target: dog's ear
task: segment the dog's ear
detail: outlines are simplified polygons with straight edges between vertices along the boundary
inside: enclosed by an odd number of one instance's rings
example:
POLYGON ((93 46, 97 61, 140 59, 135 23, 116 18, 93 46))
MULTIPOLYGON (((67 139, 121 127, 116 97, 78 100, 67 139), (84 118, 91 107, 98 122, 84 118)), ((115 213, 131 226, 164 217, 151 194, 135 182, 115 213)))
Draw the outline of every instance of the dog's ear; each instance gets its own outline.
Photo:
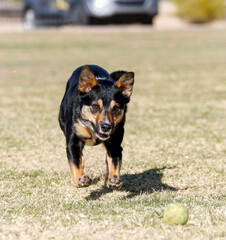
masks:
POLYGON ((134 73, 132 72, 128 72, 124 74, 123 74, 115 84, 117 88, 118 87, 122 93, 124 95, 128 97, 130 97, 132 94, 133 87, 134 81, 134 73))
POLYGON ((115 71, 116 72, 112 72, 110 75, 111 79, 114 79, 112 80, 116 82, 123 74, 127 73, 127 71, 115 71))
POLYGON ((80 72, 79 83, 78 90, 83 93, 88 92, 90 92, 94 86, 96 86, 98 83, 93 73, 88 66, 84 66, 82 69, 81 74, 80 72))

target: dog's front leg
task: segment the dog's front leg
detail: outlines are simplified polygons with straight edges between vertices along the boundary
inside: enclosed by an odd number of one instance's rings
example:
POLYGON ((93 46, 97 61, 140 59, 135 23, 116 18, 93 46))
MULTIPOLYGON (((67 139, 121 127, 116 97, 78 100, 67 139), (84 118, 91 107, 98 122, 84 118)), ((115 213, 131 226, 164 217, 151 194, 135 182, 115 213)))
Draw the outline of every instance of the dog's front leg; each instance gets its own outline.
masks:
POLYGON ((70 168, 73 179, 77 187, 85 187, 90 185, 91 184, 91 180, 88 176, 84 175, 84 166, 82 152, 84 146, 84 142, 79 139, 75 136, 71 136, 67 138, 67 146, 66 151, 67 149, 67 155, 70 168))
POLYGON ((107 175, 105 183, 107 187, 108 187, 112 189, 119 189, 121 188, 123 183, 122 182, 120 178, 120 172, 122 161, 122 147, 119 145, 115 143, 114 144, 111 140, 106 142, 105 141, 105 145, 107 152, 106 164, 107 168, 107 175))

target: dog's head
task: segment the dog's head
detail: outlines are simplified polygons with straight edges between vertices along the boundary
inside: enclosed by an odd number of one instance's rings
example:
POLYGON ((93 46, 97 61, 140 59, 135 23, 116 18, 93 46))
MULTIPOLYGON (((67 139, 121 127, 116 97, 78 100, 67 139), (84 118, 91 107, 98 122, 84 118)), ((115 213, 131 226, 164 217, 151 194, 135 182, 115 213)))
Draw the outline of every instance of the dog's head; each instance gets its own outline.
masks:
POLYGON ((84 66, 80 74, 78 88, 82 101, 80 113, 81 120, 83 125, 90 130, 95 133, 96 137, 103 141, 108 139, 120 123, 124 118, 126 109, 126 105, 129 101, 131 96, 134 82, 134 72, 121 72, 120 77, 116 80, 111 79, 98 82, 95 76, 88 66, 84 66))

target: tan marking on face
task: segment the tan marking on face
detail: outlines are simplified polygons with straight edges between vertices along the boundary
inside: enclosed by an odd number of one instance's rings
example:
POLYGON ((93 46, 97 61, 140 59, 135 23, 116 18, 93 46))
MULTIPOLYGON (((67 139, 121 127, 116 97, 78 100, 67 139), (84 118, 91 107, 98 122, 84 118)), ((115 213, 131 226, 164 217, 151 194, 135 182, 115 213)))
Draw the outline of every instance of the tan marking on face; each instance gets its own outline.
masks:
POLYGON ((83 119, 91 122, 95 124, 96 122, 96 115, 94 115, 91 111, 89 106, 85 105, 84 104, 81 110, 81 115, 83 119))
POLYGON ((96 122, 97 125, 104 120, 105 116, 105 111, 103 111, 97 115, 96 122))
POLYGON ((97 103, 100 107, 100 109, 103 109, 103 103, 102 99, 98 99, 97 102, 97 103))
MULTIPOLYGON (((123 118, 124 114, 124 109, 120 109, 118 114, 116 115, 110 113, 109 115, 112 115, 108 117, 110 118, 111 117, 114 124, 116 126, 120 123, 123 118)), ((110 112, 116 105, 117 107, 117 104, 113 99, 110 104, 110 112)))
POLYGON ((108 118, 110 123, 113 124, 114 124, 114 121, 113 116, 111 112, 108 112, 108 118))
POLYGON ((116 104, 116 103, 113 99, 110 104, 110 109, 112 110, 116 104))
POLYGON ((83 164, 82 160, 81 158, 81 163, 79 169, 73 162, 69 161, 69 165, 72 177, 76 185, 78 180, 78 179, 82 177, 84 175, 83 164))
POLYGON ((107 155, 107 160, 106 162, 107 166, 107 170, 108 178, 112 178, 115 174, 119 179, 120 177, 121 162, 120 164, 119 164, 115 167, 113 164, 112 159, 111 157, 107 155))
POLYGON ((85 138, 87 139, 92 137, 92 135, 88 129, 83 126, 79 123, 75 123, 74 125, 76 130, 76 134, 80 137, 85 138))
POLYGON ((124 116, 124 109, 120 110, 120 113, 117 115, 113 116, 115 126, 116 126, 120 123, 124 116))
POLYGON ((81 115, 83 119, 88 121, 91 122, 96 125, 104 119, 103 102, 100 98, 96 103, 92 103, 94 104, 98 104, 100 108, 100 111, 96 112, 98 113, 93 113, 90 108, 90 106, 84 105, 81 110, 81 115))
POLYGON ((100 100, 97 100, 97 104, 98 104, 100 108, 100 112, 97 114, 96 121, 96 125, 98 125, 102 120, 103 122, 103 120, 105 116, 105 111, 103 111, 103 103, 102 99, 98 99, 100 100))

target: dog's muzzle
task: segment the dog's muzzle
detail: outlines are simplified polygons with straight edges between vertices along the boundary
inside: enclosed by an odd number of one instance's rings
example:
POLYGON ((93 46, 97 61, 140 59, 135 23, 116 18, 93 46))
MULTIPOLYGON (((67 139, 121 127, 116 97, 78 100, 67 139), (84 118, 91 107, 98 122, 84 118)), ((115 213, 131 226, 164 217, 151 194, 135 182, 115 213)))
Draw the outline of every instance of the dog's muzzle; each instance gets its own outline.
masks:
POLYGON ((102 122, 99 124, 98 131, 96 133, 97 137, 101 140, 103 140, 103 141, 108 139, 109 137, 110 139, 110 135, 112 132, 113 128, 112 124, 104 122, 102 122))

